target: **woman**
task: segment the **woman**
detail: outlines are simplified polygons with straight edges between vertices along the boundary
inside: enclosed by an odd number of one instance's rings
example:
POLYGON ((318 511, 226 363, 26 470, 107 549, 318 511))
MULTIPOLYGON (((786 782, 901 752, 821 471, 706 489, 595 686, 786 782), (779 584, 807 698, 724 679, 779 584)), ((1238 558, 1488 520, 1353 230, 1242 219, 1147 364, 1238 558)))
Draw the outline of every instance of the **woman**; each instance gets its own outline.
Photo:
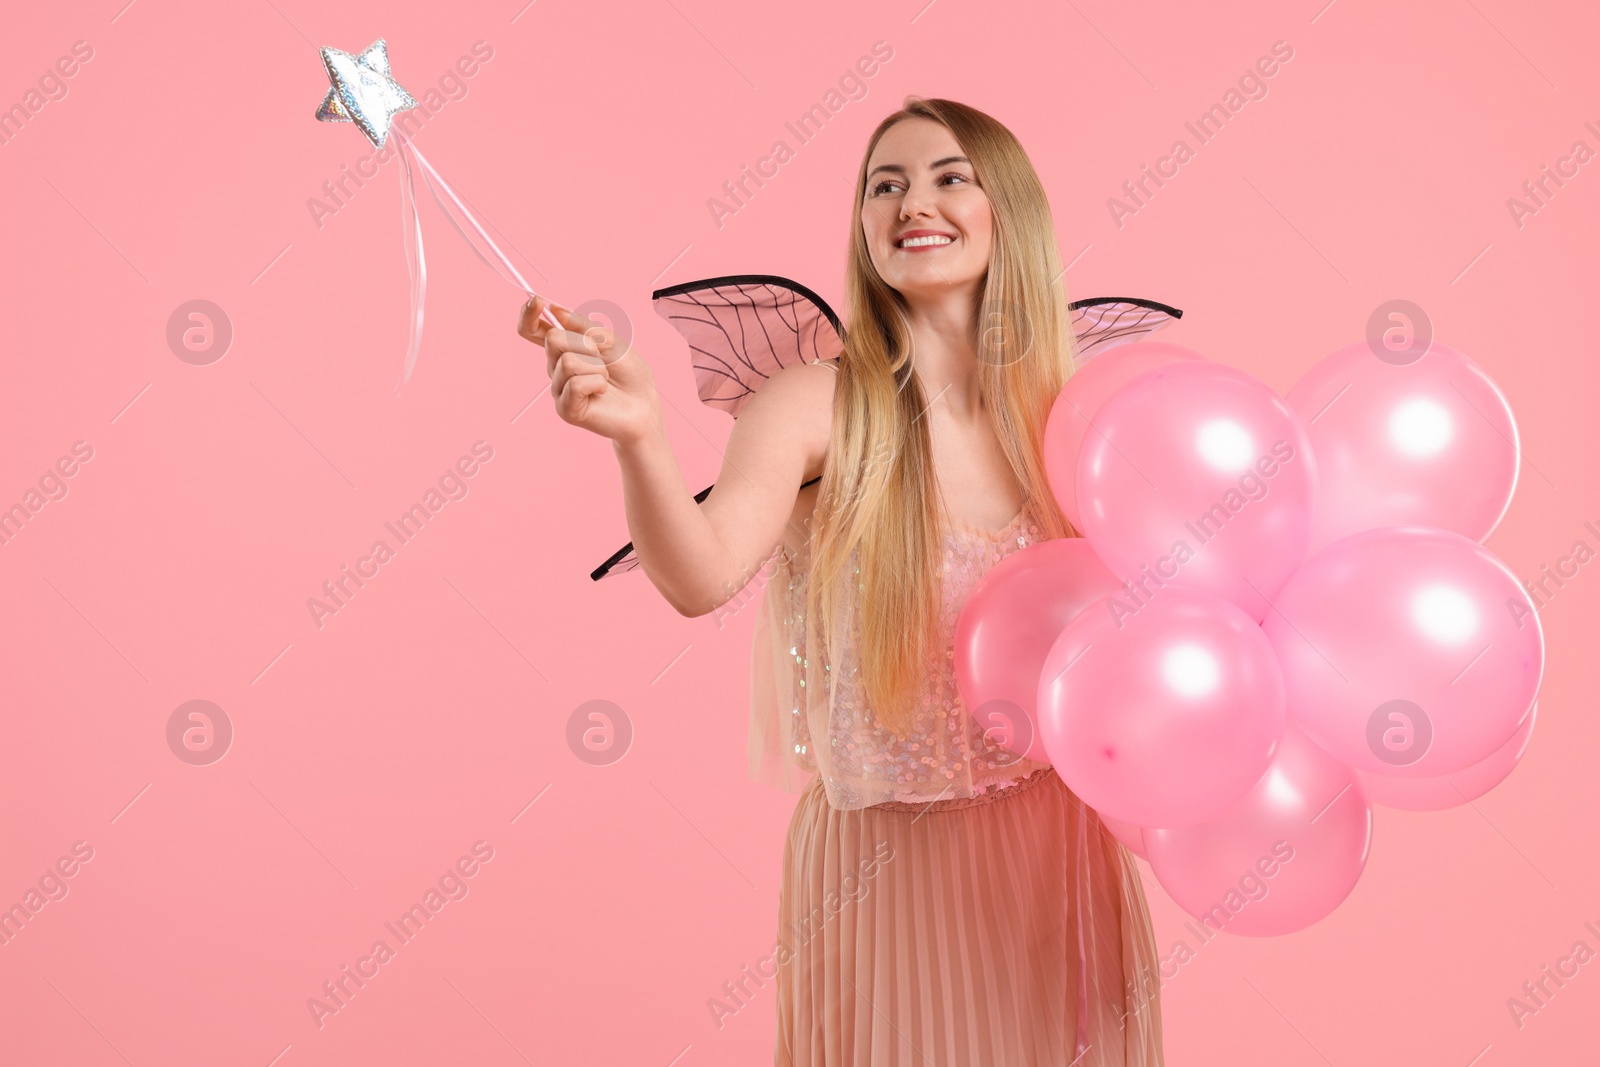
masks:
POLYGON ((622 470, 628 523, 640 565, 680 613, 695 617, 720 607, 776 555, 753 651, 751 753, 757 776, 801 791, 785 844, 777 952, 777 1064, 1152 1067, 1162 1062, 1158 963, 1140 879, 1129 853, 1048 766, 1012 756, 976 723, 957 695, 951 668, 954 624, 969 590, 998 559, 1032 542, 1074 534, 1048 491, 1039 447, 1050 406, 1072 369, 1074 353, 1058 250, 1044 188, 1013 134, 987 114, 948 100, 911 98, 873 132, 858 174, 847 281, 849 331, 841 357, 779 371, 749 401, 735 423, 714 493, 696 506, 666 439, 650 369, 638 353, 557 306, 565 331, 541 323, 542 297, 525 306, 519 332, 545 347, 559 416, 611 439, 622 470))

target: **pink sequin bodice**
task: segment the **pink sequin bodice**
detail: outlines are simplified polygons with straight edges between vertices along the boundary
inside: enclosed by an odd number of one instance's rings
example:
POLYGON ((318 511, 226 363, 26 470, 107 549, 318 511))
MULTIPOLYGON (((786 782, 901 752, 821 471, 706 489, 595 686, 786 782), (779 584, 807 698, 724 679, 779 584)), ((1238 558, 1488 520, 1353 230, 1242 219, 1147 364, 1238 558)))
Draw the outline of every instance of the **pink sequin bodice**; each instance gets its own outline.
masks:
POLYGON ((791 558, 787 549, 779 549, 776 570, 768 587, 770 628, 768 640, 774 641, 774 701, 757 691, 752 730, 752 758, 762 743, 806 774, 821 773, 832 805, 845 810, 887 802, 923 802, 971 797, 1022 778, 1047 764, 1021 759, 997 745, 969 713, 959 693, 954 672, 954 631, 967 596, 990 569, 1007 555, 1041 539, 1032 511, 1028 506, 1003 528, 992 532, 950 522, 944 526, 941 643, 910 731, 903 737, 881 723, 865 702, 858 662, 860 627, 854 612, 844 613, 835 662, 820 662, 806 651, 803 614, 809 547, 791 558), (780 722, 761 721, 775 715, 780 722))

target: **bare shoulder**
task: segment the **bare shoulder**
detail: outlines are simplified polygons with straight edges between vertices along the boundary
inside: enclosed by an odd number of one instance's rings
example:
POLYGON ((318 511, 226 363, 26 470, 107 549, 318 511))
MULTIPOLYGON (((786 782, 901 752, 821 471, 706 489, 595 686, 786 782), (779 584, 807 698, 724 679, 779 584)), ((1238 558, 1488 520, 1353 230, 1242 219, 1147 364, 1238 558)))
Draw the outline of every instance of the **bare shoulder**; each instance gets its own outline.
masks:
POLYGON ((780 370, 763 382, 741 409, 729 437, 715 489, 700 506, 725 550, 736 565, 726 577, 736 589, 756 571, 780 543, 786 543, 797 512, 804 512, 815 495, 815 487, 802 491, 800 487, 822 472, 830 437, 835 369, 807 363, 780 370))
POLYGON ((837 358, 829 360, 794 365, 780 369, 763 384, 757 393, 757 397, 765 397, 768 393, 783 394, 796 400, 816 400, 819 396, 831 399, 838 372, 837 358))
POLYGON ((772 375, 750 400, 740 415, 740 422, 750 419, 784 439, 804 457, 804 481, 820 474, 832 428, 833 401, 837 379, 837 359, 786 367, 772 375))

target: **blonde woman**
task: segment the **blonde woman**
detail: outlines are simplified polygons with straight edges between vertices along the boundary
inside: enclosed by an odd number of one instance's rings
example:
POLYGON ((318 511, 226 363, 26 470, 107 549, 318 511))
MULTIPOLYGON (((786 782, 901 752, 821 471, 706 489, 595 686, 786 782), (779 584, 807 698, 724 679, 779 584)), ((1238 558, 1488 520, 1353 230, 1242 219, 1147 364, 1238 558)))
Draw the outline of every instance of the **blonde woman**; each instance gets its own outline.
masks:
POLYGON ((1049 493, 1039 448, 1050 406, 1074 367, 1074 346, 1053 223, 1041 182, 1015 136, 989 115, 950 100, 910 98, 873 131, 858 172, 847 269, 847 336, 841 356, 779 371, 751 397, 734 425, 715 492, 697 506, 668 443, 650 368, 634 350, 559 306, 564 331, 540 323, 542 297, 525 306, 519 332, 545 347, 556 406, 563 420, 611 438, 623 474, 627 519, 639 563, 666 599, 686 617, 715 611, 775 557, 752 650, 751 756, 759 777, 801 792, 786 837, 775 953, 778 1066, 826 1067, 904 1065, 1040 1067, 1156 1067, 1162 1063, 1158 961, 1139 875, 1129 853, 1047 765, 1017 758, 993 742, 960 701, 952 674, 952 633, 966 594, 999 558, 1037 541, 1075 535, 1049 493))

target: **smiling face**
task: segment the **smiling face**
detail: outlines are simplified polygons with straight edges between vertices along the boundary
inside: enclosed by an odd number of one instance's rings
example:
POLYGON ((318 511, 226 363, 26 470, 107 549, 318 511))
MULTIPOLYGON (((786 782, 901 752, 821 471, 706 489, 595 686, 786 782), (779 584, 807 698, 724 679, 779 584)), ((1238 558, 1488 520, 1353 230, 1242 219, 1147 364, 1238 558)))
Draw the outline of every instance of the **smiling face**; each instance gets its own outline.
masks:
POLYGON ((987 195, 978 183, 973 166, 948 128, 930 119, 915 117, 898 122, 883 134, 871 153, 860 217, 869 254, 883 280, 907 298, 946 298, 953 292, 977 293, 988 268, 993 230, 993 212, 987 195))

